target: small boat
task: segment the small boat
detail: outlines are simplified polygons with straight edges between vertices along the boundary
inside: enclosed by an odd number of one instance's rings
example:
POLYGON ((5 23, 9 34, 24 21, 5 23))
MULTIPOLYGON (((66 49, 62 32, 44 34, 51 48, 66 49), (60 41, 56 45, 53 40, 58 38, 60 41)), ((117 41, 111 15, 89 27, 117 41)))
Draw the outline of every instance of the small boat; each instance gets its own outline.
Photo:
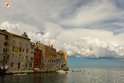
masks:
POLYGON ((59 70, 55 72, 59 73, 63 73, 63 74, 68 72, 63 70, 59 70))
POLYGON ((4 66, 0 66, 0 75, 4 75, 8 69, 9 67, 6 65, 2 65, 4 66))

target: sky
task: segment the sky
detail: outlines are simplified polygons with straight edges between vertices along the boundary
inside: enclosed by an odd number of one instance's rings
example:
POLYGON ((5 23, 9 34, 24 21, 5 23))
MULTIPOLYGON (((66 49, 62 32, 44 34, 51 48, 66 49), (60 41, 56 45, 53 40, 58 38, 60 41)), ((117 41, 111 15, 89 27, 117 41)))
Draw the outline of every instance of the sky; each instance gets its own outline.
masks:
POLYGON ((63 49, 61 50, 66 50, 69 56, 74 55, 78 57, 82 56, 83 57, 97 57, 95 58, 104 57, 124 57, 124 44, 123 40, 124 36, 124 4, 124 0, 1 0, 0 7, 0 28, 20 35, 24 32, 27 32, 28 36, 30 37, 32 42, 40 41, 40 42, 48 45, 52 43, 57 50, 63 49), (10 8, 6 8, 4 5, 5 2, 10 2, 10 8))

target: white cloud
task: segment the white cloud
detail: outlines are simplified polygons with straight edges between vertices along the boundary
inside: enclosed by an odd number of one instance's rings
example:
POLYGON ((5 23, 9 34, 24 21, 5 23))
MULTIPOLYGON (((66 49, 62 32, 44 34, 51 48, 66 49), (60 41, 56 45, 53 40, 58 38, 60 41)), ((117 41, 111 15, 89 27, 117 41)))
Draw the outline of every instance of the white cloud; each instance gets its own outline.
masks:
MULTIPOLYGON (((41 43, 48 44, 53 44, 55 48, 59 49, 57 50, 62 49, 67 50, 67 51, 69 55, 73 55, 77 54, 81 56, 88 57, 109 57, 107 56, 119 57, 124 56, 124 43, 122 41, 123 36, 119 35, 118 36, 114 36, 112 32, 107 31, 103 31, 94 29, 64 29, 60 26, 56 24, 52 23, 48 22, 50 23, 47 23, 43 26, 46 26, 50 29, 45 29, 47 30, 46 33, 42 34, 38 33, 40 34, 33 33, 35 32, 28 31, 28 35, 32 40, 33 41, 41 41, 41 43)), ((9 22, 5 22, 5 23, 2 23, 0 27, 2 28, 0 29, 4 29, 4 28, 10 31, 16 32, 19 31, 26 31, 18 26, 16 28, 17 24, 10 24, 9 22), (4 26, 2 25, 4 24, 4 26), (14 26, 14 29, 13 27, 14 26)))
MULTIPOLYGON (((117 5, 115 5, 114 0, 62 0, 22 0, 18 1, 16 0, 12 0, 12 5, 11 7, 7 9, 3 6, 3 1, 0 5, 1 14, 0 18, 0 24, 1 22, 0 28, 2 29, 6 29, 11 32, 19 34, 22 34, 23 32, 27 32, 32 41, 40 41, 43 43, 48 44, 52 44, 58 49, 65 49, 68 51, 69 55, 74 54, 79 54, 80 56, 99 57, 107 56, 111 56, 111 55, 115 57, 116 55, 120 56, 124 56, 124 44, 122 39, 124 38, 124 30, 119 28, 118 32, 122 32, 116 35, 112 33, 114 32, 112 31, 106 31, 109 29, 107 25, 107 29, 106 29, 104 21, 109 20, 123 19, 124 12, 117 7, 117 5), (92 29, 86 29, 86 27, 81 27, 87 25, 88 24, 88 27, 92 27, 92 25, 99 26, 92 29)), ((115 24, 123 27, 123 22, 120 23, 119 20, 117 23, 116 21, 112 23, 110 22, 107 23, 115 24)))
POLYGON ((15 24, 11 24, 10 22, 6 21, 2 23, 1 22, 0 29, 4 29, 10 32, 12 32, 18 34, 22 34, 24 32, 34 32, 32 33, 38 32, 38 29, 36 27, 29 25, 27 25, 23 23, 15 24))

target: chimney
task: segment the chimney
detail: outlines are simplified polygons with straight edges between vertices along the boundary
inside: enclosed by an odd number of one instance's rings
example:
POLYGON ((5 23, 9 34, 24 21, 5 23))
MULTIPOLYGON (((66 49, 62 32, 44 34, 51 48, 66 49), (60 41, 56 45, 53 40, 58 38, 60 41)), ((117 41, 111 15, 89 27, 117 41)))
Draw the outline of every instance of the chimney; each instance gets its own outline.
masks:
POLYGON ((50 46, 53 47, 53 45, 50 46))

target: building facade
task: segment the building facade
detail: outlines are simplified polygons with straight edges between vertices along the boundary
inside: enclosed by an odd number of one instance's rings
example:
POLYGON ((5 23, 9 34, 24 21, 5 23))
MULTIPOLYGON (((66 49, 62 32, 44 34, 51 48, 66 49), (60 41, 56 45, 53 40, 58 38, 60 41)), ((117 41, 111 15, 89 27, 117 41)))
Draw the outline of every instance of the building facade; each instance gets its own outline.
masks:
POLYGON ((33 68, 38 71, 40 70, 41 66, 42 56, 41 58, 42 54, 42 50, 39 50, 37 47, 34 51, 34 59, 33 68))
POLYGON ((59 68, 62 70, 68 70, 69 68, 67 66, 67 52, 62 50, 59 50, 57 53, 58 58, 59 62, 59 68))
POLYGON ((40 67, 41 71, 46 71, 47 72, 51 71, 55 71, 59 69, 59 65, 58 60, 56 49, 52 47, 54 46, 51 46, 53 45, 49 46, 39 43, 38 43, 34 46, 37 48, 42 51, 42 57, 41 61, 42 63, 40 67))
POLYGON ((26 33, 22 34, 21 36, 19 35, 14 34, 6 31, 7 30, 0 30, 0 67, 3 66, 7 65, 9 69, 8 70, 7 72, 9 73, 28 72, 47 72, 56 71, 61 69, 62 70, 67 70, 67 53, 64 51, 59 51, 57 52, 55 48, 54 49, 52 45, 46 45, 39 43, 41 42, 33 43, 31 42, 26 33))
POLYGON ((7 40, 7 34, 5 30, 0 30, 0 66, 5 65, 7 63, 9 56, 7 52, 8 51, 7 40))
POLYGON ((1 30, 0 32, 0 36, 2 40, 0 40, 1 44, 2 44, 1 47, 0 52, 1 50, 1 56, 0 54, 1 61, 3 61, 5 62, 1 62, 0 66, 1 65, 3 64, 4 66, 5 64, 9 66, 9 68, 8 72, 18 71, 16 72, 21 71, 19 72, 26 70, 33 69, 33 63, 34 47, 33 49, 32 44, 30 40, 27 36, 25 32, 22 36, 21 36, 11 33, 8 32, 4 30, 1 30), (32 60, 32 61, 29 60, 33 59, 32 60))

